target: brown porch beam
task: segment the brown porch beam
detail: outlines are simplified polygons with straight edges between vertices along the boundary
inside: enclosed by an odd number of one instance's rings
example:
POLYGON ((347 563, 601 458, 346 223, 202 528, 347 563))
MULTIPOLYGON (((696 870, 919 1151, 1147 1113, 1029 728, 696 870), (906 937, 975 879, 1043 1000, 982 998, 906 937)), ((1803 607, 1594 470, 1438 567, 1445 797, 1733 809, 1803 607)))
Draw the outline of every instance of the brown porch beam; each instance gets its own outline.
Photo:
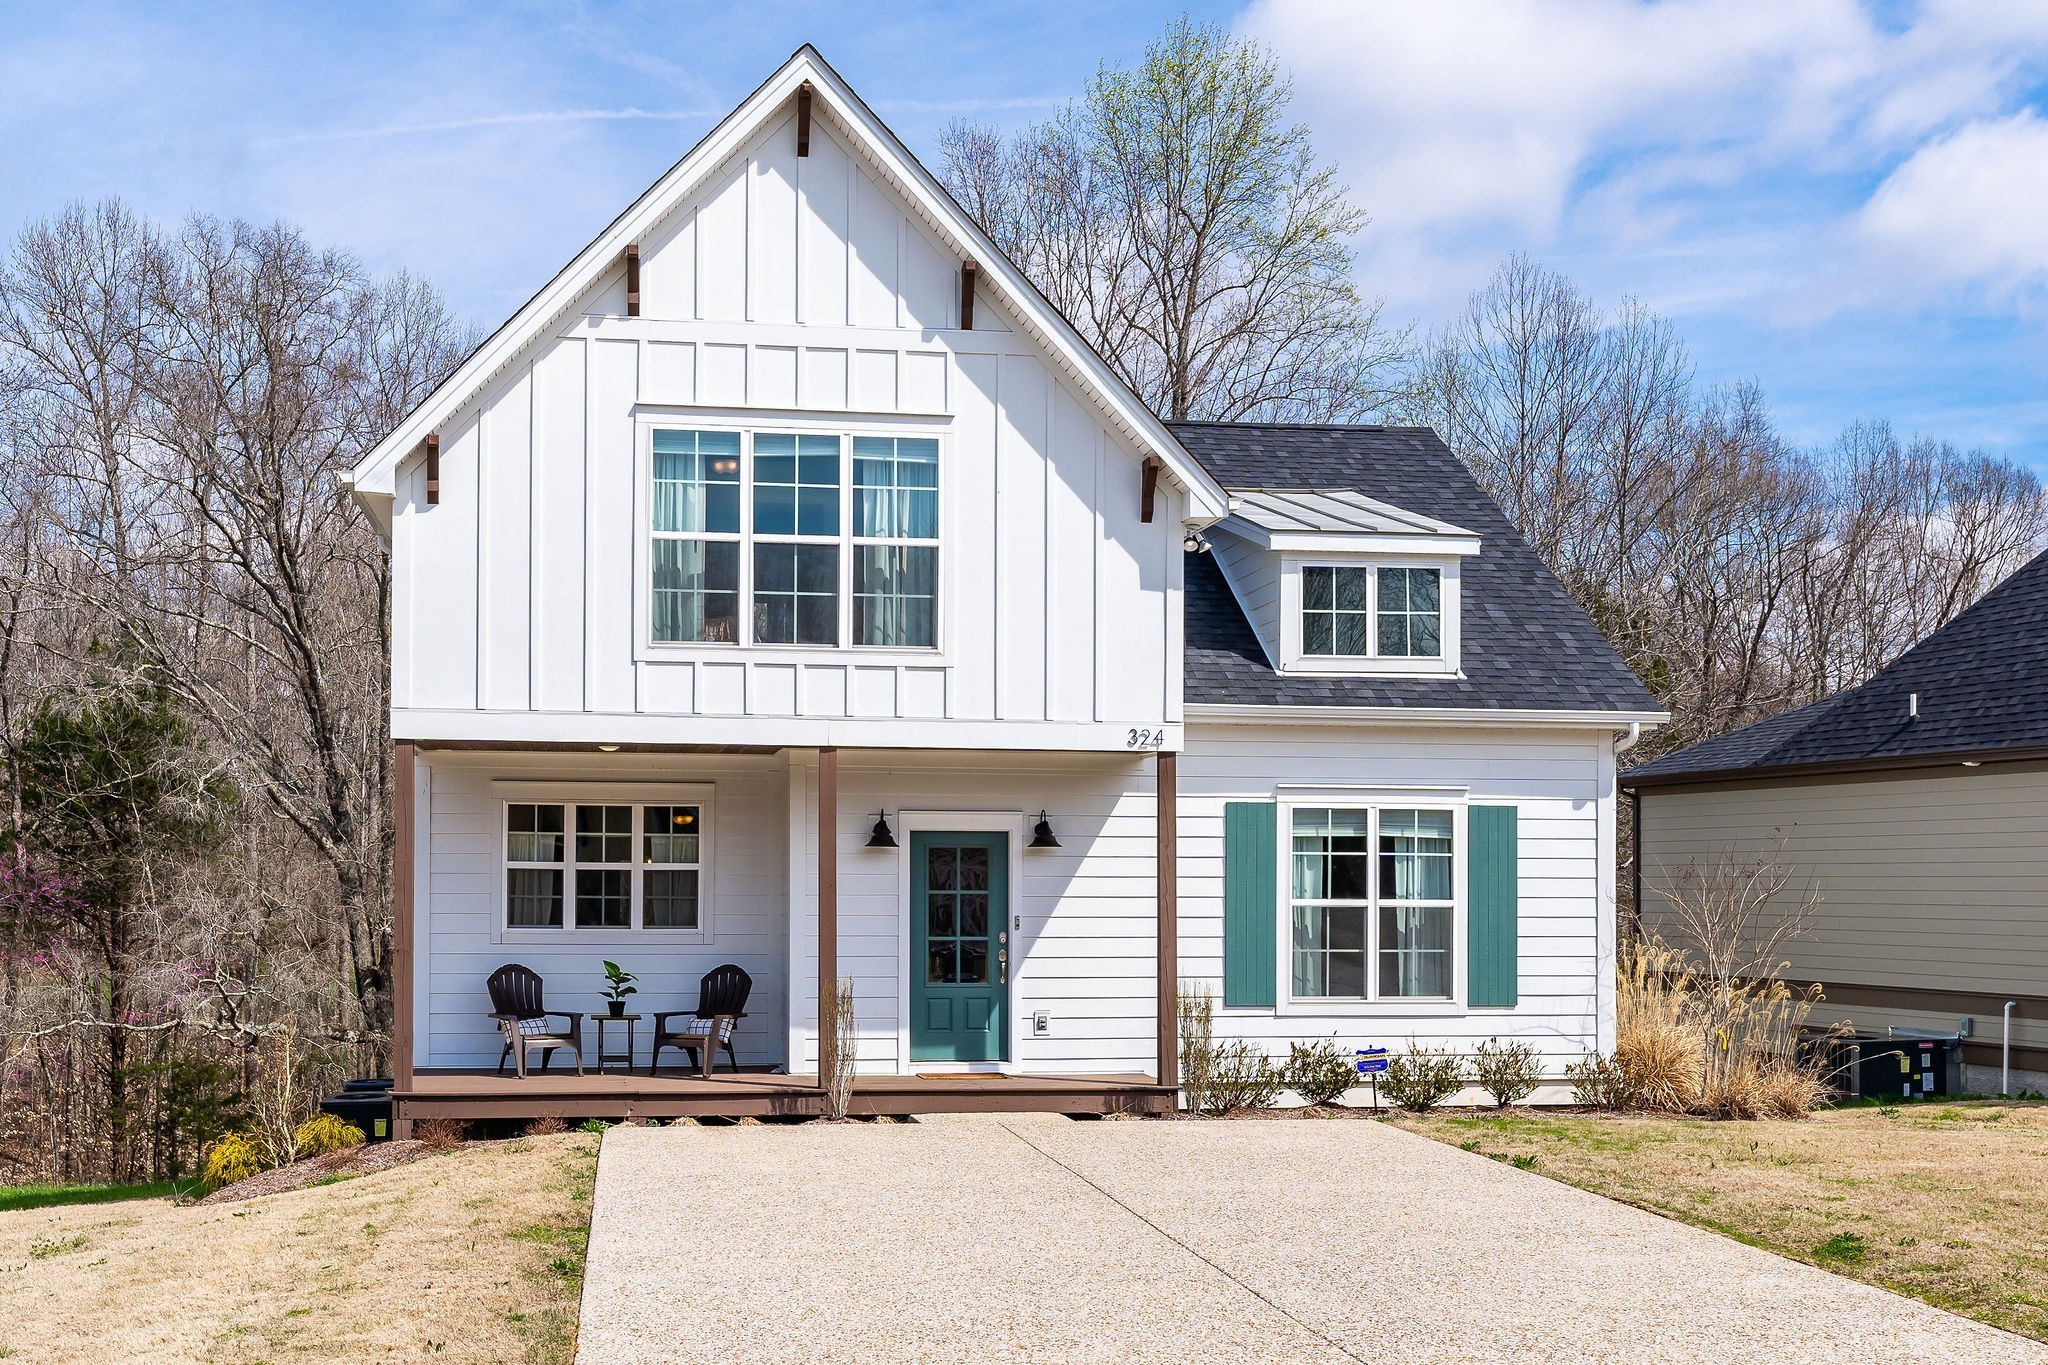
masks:
POLYGON ((1153 522, 1157 487, 1163 463, 1157 456, 1147 456, 1141 467, 1141 521, 1145 523, 1153 522))
POLYGON ((971 259, 963 261, 960 277, 960 330, 967 331, 973 329, 974 311, 974 293, 979 273, 978 263, 971 259))
POLYGON ((1178 1086, 1177 977, 1177 753, 1161 749, 1156 756, 1156 790, 1157 1000, 1157 1079, 1162 1086, 1178 1086))
POLYGON ((797 126, 796 135, 796 152, 799 157, 807 157, 809 153, 813 88, 809 81, 801 83, 796 93, 797 126))
POLYGON ((426 480, 426 502, 430 505, 437 505, 440 499, 440 446, 438 433, 430 433, 425 437, 426 480))
MULTIPOLYGON (((414 1078, 412 1000, 414 933, 415 746, 411 741, 395 740, 392 765, 394 842, 390 887, 393 934, 390 973, 392 1076, 396 1092, 411 1090, 414 1078)), ((410 1137, 411 1119, 394 1119, 393 1138, 410 1137)))
POLYGON ((630 317, 638 317, 641 313, 641 264, 638 243, 632 243, 625 248, 626 295, 626 314, 630 317))
POLYGON ((838 886, 836 836, 838 793, 838 754, 836 748, 822 748, 819 753, 818 806, 818 975, 819 997, 818 1030, 819 1078, 821 1089, 832 1073, 836 1050, 836 1030, 827 1015, 837 984, 838 886))

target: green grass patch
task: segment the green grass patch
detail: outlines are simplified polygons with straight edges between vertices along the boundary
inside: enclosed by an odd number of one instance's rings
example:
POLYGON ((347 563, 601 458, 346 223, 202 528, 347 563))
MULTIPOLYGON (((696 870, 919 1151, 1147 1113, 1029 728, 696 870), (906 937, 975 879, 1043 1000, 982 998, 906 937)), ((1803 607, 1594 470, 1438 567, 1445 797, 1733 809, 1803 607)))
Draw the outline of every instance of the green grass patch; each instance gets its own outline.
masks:
POLYGON ((1825 1263, 1852 1264, 1862 1262, 1869 1254, 1870 1249, 1863 1235, 1853 1233, 1837 1233, 1812 1248, 1812 1254, 1815 1259, 1825 1263))
POLYGON ((123 1185, 68 1185, 0 1186, 0 1212, 57 1206, 94 1204, 156 1198, 175 1198, 199 1193, 202 1185, 196 1180, 123 1185))

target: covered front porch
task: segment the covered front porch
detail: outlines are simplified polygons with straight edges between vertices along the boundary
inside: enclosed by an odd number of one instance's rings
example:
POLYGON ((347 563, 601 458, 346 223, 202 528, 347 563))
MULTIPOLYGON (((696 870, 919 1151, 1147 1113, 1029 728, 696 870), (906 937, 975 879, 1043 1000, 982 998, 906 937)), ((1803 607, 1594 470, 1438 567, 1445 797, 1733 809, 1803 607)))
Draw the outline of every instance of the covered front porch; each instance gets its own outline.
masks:
POLYGON ((648 748, 618 753, 399 743, 396 876, 397 970, 394 1088, 398 1119, 822 1115, 835 1044, 821 998, 832 981, 851 981, 856 1015, 853 1114, 960 1111, 1157 1112, 1171 1108, 1177 1086, 1175 1020, 1176 755, 648 748), (600 1049, 593 1021, 583 1022, 584 1076, 565 1054, 526 1079, 493 1069, 502 1045, 484 982, 500 966, 517 962, 544 978, 549 1011, 598 1013, 604 961, 619 961, 642 978, 632 1009, 645 1015, 694 1007, 699 975, 728 962, 745 968, 755 985, 737 1034, 738 1070, 721 1053, 714 1076, 687 1073, 677 1052, 648 1075, 649 1020, 642 1020, 629 1070, 602 1070, 597 1054, 619 1048, 618 1028, 600 1049), (657 840, 653 822, 680 819, 686 805, 704 835, 686 851, 657 840), (674 895, 679 876, 642 870, 641 864, 690 868, 691 900, 674 895), (1049 811, 1057 842, 1033 840, 1040 811, 1049 811), (631 843, 627 855, 600 841, 618 829, 631 843))

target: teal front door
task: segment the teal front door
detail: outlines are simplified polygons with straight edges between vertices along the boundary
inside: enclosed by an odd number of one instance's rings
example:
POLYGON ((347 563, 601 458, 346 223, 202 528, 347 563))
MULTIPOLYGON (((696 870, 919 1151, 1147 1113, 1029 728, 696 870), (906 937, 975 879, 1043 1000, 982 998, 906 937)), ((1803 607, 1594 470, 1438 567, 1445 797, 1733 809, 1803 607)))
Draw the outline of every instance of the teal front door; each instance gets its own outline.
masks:
POLYGON ((911 840, 912 881, 910 970, 911 1060, 1006 1061, 1007 1037, 1008 920, 1007 835, 994 833, 915 832, 911 840))

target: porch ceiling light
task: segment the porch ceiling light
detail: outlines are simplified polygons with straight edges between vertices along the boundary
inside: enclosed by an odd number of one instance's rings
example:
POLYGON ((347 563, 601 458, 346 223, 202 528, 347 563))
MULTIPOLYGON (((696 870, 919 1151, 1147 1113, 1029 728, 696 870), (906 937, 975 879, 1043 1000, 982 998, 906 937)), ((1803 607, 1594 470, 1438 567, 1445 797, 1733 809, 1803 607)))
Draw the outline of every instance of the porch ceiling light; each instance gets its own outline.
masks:
POLYGON ((1041 809, 1041 816, 1034 829, 1033 838, 1028 847, 1037 849, 1062 847, 1055 835, 1046 811, 1041 809))
POLYGON ((866 845, 869 848, 897 848, 898 843, 887 822, 885 812, 878 812, 878 816, 866 845))

